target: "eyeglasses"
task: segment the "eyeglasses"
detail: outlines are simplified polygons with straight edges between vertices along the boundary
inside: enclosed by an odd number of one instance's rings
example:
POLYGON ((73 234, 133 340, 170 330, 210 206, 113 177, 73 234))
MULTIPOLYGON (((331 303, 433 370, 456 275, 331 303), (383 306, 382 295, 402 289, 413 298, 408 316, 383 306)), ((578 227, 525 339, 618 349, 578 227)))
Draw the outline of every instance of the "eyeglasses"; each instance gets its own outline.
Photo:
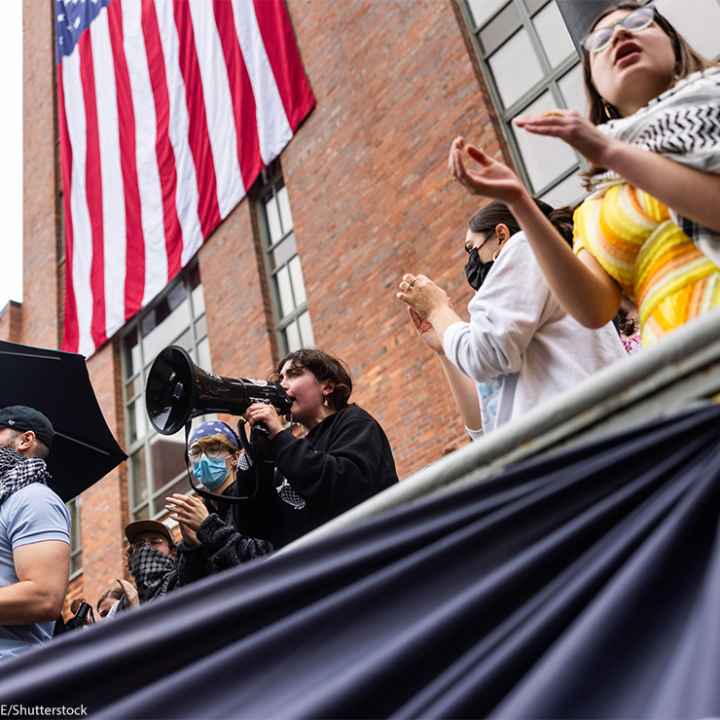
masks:
POLYGON ((222 458, 232 453, 229 447, 221 443, 211 443, 203 446, 198 444, 194 445, 189 449, 188 453, 191 460, 199 460, 204 453, 209 459, 215 459, 222 458))
POLYGON ((583 41, 583 46, 588 53, 598 53, 604 51, 610 44, 616 28, 621 27, 631 32, 638 32, 647 28, 653 23, 655 16, 654 11, 652 7, 645 7, 634 11, 629 14, 622 20, 611 26, 603 27, 587 35, 583 41))

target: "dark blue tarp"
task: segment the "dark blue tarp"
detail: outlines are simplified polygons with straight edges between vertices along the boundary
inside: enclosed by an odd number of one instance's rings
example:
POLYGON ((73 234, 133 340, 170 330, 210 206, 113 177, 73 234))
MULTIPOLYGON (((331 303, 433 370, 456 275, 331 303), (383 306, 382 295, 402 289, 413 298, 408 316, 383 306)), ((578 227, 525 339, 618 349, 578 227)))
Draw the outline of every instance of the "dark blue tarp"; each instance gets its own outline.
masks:
POLYGON ((0 702, 52 706, 84 703, 95 718, 311 718, 332 717, 673 718, 720 716, 720 544, 717 531, 720 505, 720 408, 706 407, 589 445, 519 464, 489 483, 392 511, 319 543, 206 580, 90 630, 77 631, 1 666, 0 702))

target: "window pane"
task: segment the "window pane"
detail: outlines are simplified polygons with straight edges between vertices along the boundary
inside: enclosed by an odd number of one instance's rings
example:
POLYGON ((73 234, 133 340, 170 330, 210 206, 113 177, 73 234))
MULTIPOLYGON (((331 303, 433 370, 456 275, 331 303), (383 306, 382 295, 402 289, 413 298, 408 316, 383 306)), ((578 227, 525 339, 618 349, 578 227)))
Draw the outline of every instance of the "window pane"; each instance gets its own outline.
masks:
POLYGON ((309 313, 305 312, 298 318, 298 322, 300 330, 302 346, 306 348, 315 346, 315 344, 309 313))
MULTIPOLYGON (((533 135, 513 126, 513 130, 533 186, 533 190, 537 192, 575 164, 577 160, 575 153, 564 143, 558 139, 533 135)), ((522 115, 536 116, 557 107, 549 92, 545 92, 540 98, 522 111, 522 115)))
POLYGON ((288 192, 286 186, 283 186, 278 192, 277 197, 278 201, 283 233, 286 234, 293 228, 293 222, 289 202, 288 192))
POLYGON ((297 305, 301 305, 306 302, 306 295, 302 271, 299 257, 296 256, 289 264, 290 275, 295 298, 297 305))
POLYGON ((574 55, 576 51, 571 37, 555 1, 551 2, 536 15, 533 21, 551 66, 555 67, 568 57, 574 55))
POLYGON ((198 345, 198 364, 200 368, 208 372, 212 372, 211 358, 208 338, 204 338, 198 345))
POLYGON ((144 388, 142 375, 138 375, 126 385, 126 395, 127 399, 131 399, 142 393, 144 388))
POLYGON ((277 242, 282 236, 281 224, 276 200, 274 196, 265 202, 265 210, 270 238, 271 244, 277 242))
POLYGON ((204 316, 197 321, 196 320, 195 327, 196 337, 199 339, 204 337, 208 334, 207 321, 206 315, 204 316))
POLYGON ((150 443, 150 449, 153 465, 153 494, 181 473, 186 471, 184 452, 184 429, 174 435, 168 436, 156 435, 150 443))
POLYGON ((186 477, 183 477, 160 494, 154 498, 154 508, 155 510, 154 517, 157 517, 166 513, 165 507, 167 499, 169 496, 175 493, 182 494, 187 494, 191 489, 188 481, 186 477))
POLYGON ((82 551, 74 555, 71 555, 70 570, 70 575, 74 575, 77 572, 82 569, 82 551))
POLYGON ((145 451, 143 447, 133 454, 131 458, 132 492, 131 505, 136 506, 147 501, 148 495, 148 488, 145 461, 145 451))
POLYGON ((299 332, 296 323, 292 322, 285 330, 288 352, 292 352, 302 347, 299 332))
POLYGON ((272 267, 275 268, 281 266, 287 262, 292 256, 296 254, 296 245, 294 235, 291 234, 283 241, 272 250, 272 267))
POLYGON ((144 339, 143 343, 145 354, 145 361, 148 366, 161 351, 175 340, 190 324, 190 309, 188 301, 186 300, 171 312, 171 313, 162 323, 157 325, 144 339))
POLYGON ((554 207, 575 206, 586 194, 581 179, 577 173, 575 173, 542 196, 543 200, 554 207))
POLYGON ((202 315, 205 311, 205 307, 204 294, 202 285, 198 285, 192 292, 192 296, 193 310, 195 317, 202 315))
POLYGON ((709 58, 717 58, 720 53, 720 34, 717 29, 720 25, 720 4, 715 0, 693 0, 691 11, 688 3, 675 0, 656 0, 655 5, 660 12, 667 17, 677 30, 681 33, 694 49, 709 58))
POLYGON ((69 512, 71 520, 71 552, 74 552, 80 548, 80 522, 79 509, 77 499, 75 499, 65 504, 69 512))
POLYGON ((137 440, 144 437, 146 433, 145 416, 144 397, 141 396, 138 400, 129 404, 127 409, 129 425, 129 440, 131 444, 137 440))
POLYGON ((194 345, 194 338, 192 330, 188 329, 182 336, 173 341, 173 344, 178 345, 186 350, 191 357, 195 354, 193 353, 194 345))
POLYGON ((587 117, 587 102, 585 94, 584 86, 582 65, 578 64, 571 71, 567 73, 558 81, 563 97, 568 108, 575 110, 587 117))
POLYGON ((489 64, 495 79, 504 106, 509 107, 518 100, 527 91, 543 78, 543 72, 527 31, 523 29, 517 33, 496 52, 489 60, 489 64))
POLYGON ((276 280, 279 293, 281 308, 281 316, 283 317, 292 312, 295 306, 293 300, 287 266, 280 269, 276 275, 276 280))
POLYGON ((146 505, 134 512, 133 515, 134 520, 145 520, 149 519, 149 515, 148 506, 146 505))
POLYGON ((137 330, 133 329, 125 338, 123 342, 125 366, 125 377, 129 378, 141 369, 140 349, 137 336, 137 330))
POLYGON ((476 27, 480 27, 504 5, 506 4, 507 0, 468 0, 468 4, 470 11, 475 23, 476 27))

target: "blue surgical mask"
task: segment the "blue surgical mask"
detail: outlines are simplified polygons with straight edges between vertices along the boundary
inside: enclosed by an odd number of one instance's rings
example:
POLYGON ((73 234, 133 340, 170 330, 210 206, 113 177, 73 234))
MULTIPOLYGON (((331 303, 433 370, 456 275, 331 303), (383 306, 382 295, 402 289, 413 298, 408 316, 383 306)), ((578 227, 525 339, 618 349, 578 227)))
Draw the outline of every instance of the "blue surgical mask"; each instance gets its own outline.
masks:
POLYGON ((199 461, 192 464, 193 472, 195 476, 207 489, 212 490, 216 489, 224 482, 228 475, 229 471, 223 458, 211 459, 203 455, 199 461))

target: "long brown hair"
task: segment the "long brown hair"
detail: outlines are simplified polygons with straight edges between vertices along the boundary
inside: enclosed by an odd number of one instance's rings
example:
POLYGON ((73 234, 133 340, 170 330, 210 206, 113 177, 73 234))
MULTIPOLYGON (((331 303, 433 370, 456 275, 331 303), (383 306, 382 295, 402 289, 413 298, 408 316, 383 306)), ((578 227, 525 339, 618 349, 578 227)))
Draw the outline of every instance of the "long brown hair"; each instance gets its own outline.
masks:
MULTIPOLYGON (((708 60, 693 49, 685 39, 674 27, 655 7, 651 6, 655 22, 671 41, 676 61, 675 68, 675 79, 680 80, 697 71, 716 65, 717 63, 708 60)), ((600 125, 612 119, 616 119, 621 117, 618 110, 604 100, 595 87, 592 78, 590 62, 590 54, 583 46, 582 51, 582 59, 584 80, 589 110, 589 120, 595 125, 600 125)), ((635 11, 647 6, 635 0, 623 0, 606 9, 597 16, 590 26, 591 33, 601 20, 610 14, 619 10, 635 11)))

